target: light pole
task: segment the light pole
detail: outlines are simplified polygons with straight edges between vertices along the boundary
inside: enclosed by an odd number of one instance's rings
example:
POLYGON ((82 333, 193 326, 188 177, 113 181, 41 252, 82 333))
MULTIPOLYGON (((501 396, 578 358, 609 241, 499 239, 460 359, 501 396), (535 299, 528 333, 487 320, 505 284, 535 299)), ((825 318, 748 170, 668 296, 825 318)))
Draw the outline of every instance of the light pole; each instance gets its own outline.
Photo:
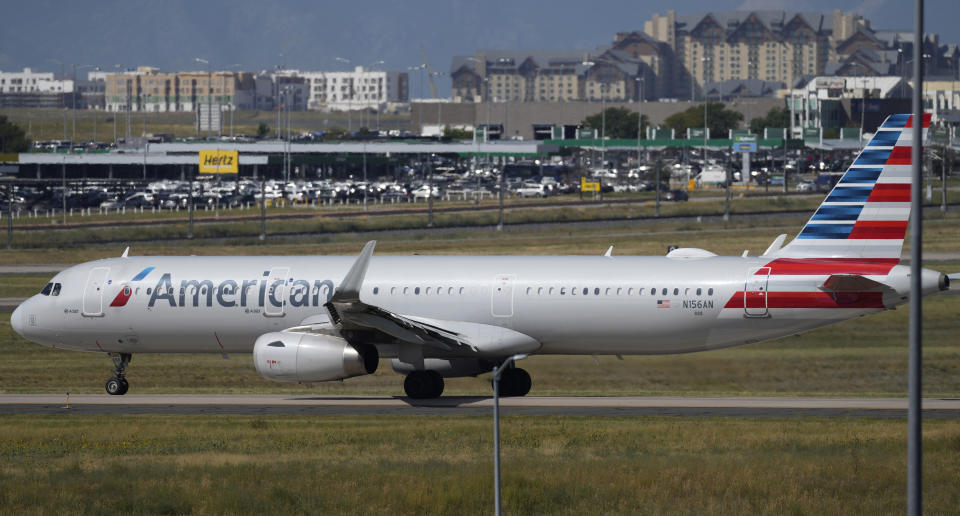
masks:
POLYGON ((493 378, 492 378, 494 398, 494 463, 495 515, 500 516, 502 512, 501 492, 500 457, 499 407, 499 385, 500 377, 505 369, 517 361, 527 358, 528 354, 516 354, 506 359, 501 365, 493 367, 493 378))
MULTIPOLYGON (((354 92, 353 85, 353 79, 351 76, 350 82, 348 94, 349 94, 348 100, 348 133, 352 133, 352 100, 354 92)), ((335 62, 343 63, 348 65, 352 62, 348 59, 339 56, 334 58, 335 62)))
POLYGON ((638 173, 639 171, 641 156, 642 125, 642 116, 644 97, 644 78, 640 77, 635 78, 639 85, 638 118, 638 122, 637 126, 638 130, 637 137, 637 157, 638 173))
POLYGON ((606 82, 602 82, 600 86, 601 102, 601 116, 602 120, 601 135, 601 166, 606 170, 605 151, 605 104, 607 84, 606 82))
POLYGON ((208 76, 206 96, 207 98, 207 134, 208 140, 212 135, 212 90, 213 92, 212 83, 212 73, 210 61, 196 56, 195 62, 205 64, 207 65, 208 76))
MULTIPOLYGON (((113 127, 114 133, 113 142, 115 148, 117 144, 117 114, 113 115, 113 127)), ((120 69, 123 65, 116 64, 114 69, 120 69)), ((114 82, 116 89, 117 81, 116 79, 114 82)), ((119 109, 115 112, 115 113, 119 113, 119 109)), ((113 93, 119 93, 117 91, 113 93)))
MULTIPOLYGON (((377 137, 379 137, 380 127, 380 116, 381 106, 384 101, 385 103, 385 91, 382 89, 378 89, 377 93, 376 106, 376 110, 377 120, 376 124, 377 132, 377 137)), ((370 69, 374 70, 378 66, 384 65, 386 61, 382 60, 377 60, 369 65, 370 69)))

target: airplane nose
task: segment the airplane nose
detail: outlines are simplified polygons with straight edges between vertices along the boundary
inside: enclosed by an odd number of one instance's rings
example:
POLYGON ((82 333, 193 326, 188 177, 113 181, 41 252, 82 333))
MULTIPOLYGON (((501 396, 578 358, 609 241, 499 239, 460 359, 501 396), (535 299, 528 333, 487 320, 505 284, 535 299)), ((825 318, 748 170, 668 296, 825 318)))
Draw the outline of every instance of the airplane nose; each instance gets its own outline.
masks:
POLYGON ((24 323, 23 318, 24 310, 21 305, 16 308, 13 312, 11 316, 11 326, 14 331, 23 338, 24 323))

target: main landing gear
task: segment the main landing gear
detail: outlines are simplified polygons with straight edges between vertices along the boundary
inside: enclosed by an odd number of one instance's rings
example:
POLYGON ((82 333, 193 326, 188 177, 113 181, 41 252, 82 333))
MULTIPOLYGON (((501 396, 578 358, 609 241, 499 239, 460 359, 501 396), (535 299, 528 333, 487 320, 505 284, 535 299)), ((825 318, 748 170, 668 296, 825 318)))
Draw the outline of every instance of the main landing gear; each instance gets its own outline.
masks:
POLYGON ((109 355, 115 365, 114 373, 114 377, 106 381, 105 388, 106 392, 111 395, 123 395, 129 390, 129 384, 125 377, 125 371, 131 360, 132 355, 128 353, 110 353, 109 355))
POLYGON ((406 376, 404 383, 404 389, 408 397, 415 399, 424 399, 437 398, 441 396, 444 389, 444 382, 443 378, 438 372, 430 370, 424 370, 422 371, 413 371, 406 376))
POLYGON ((498 387, 500 396, 505 397, 522 397, 529 393, 532 386, 532 380, 528 372, 523 369, 514 367, 510 367, 501 374, 498 387))
MULTIPOLYGON (((407 396, 413 399, 429 399, 441 397, 444 389, 444 379, 438 372, 430 370, 424 370, 408 373, 404 382, 404 389, 407 396)), ((529 393, 532 385, 532 380, 528 372, 520 368, 510 367, 501 374, 498 386, 500 397, 522 397, 529 393)))

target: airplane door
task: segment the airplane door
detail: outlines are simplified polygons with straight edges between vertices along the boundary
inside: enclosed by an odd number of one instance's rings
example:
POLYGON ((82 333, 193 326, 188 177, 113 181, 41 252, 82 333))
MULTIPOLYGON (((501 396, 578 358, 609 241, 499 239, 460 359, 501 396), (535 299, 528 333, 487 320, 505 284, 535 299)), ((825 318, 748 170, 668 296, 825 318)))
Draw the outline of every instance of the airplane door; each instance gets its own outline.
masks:
POLYGON ((110 268, 98 267, 93 269, 89 272, 88 279, 85 286, 82 304, 82 315, 89 317, 101 317, 104 315, 103 308, 103 297, 110 268))
POLYGON ((745 316, 749 317, 764 317, 769 316, 768 307, 768 288, 770 269, 769 267, 762 267, 757 269, 752 270, 745 281, 744 299, 745 316))
POLYGON ((495 317, 513 317, 513 285, 516 279, 516 275, 506 274, 495 276, 491 293, 491 314, 495 317))
POLYGON ((270 270, 267 278, 266 293, 264 300, 264 315, 270 317, 281 317, 285 315, 285 309, 287 301, 287 286, 289 271, 289 267, 275 267, 270 270), (275 305, 272 300, 279 301, 279 306, 275 305))

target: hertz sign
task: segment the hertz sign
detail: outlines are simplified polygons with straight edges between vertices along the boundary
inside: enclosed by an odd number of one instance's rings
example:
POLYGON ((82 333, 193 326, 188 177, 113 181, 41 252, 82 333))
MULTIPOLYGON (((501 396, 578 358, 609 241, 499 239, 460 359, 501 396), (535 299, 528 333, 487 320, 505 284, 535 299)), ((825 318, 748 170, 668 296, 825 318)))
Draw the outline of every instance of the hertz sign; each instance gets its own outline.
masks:
POLYGON ((210 150, 201 150, 199 153, 199 172, 202 174, 234 174, 238 173, 238 151, 210 150))

